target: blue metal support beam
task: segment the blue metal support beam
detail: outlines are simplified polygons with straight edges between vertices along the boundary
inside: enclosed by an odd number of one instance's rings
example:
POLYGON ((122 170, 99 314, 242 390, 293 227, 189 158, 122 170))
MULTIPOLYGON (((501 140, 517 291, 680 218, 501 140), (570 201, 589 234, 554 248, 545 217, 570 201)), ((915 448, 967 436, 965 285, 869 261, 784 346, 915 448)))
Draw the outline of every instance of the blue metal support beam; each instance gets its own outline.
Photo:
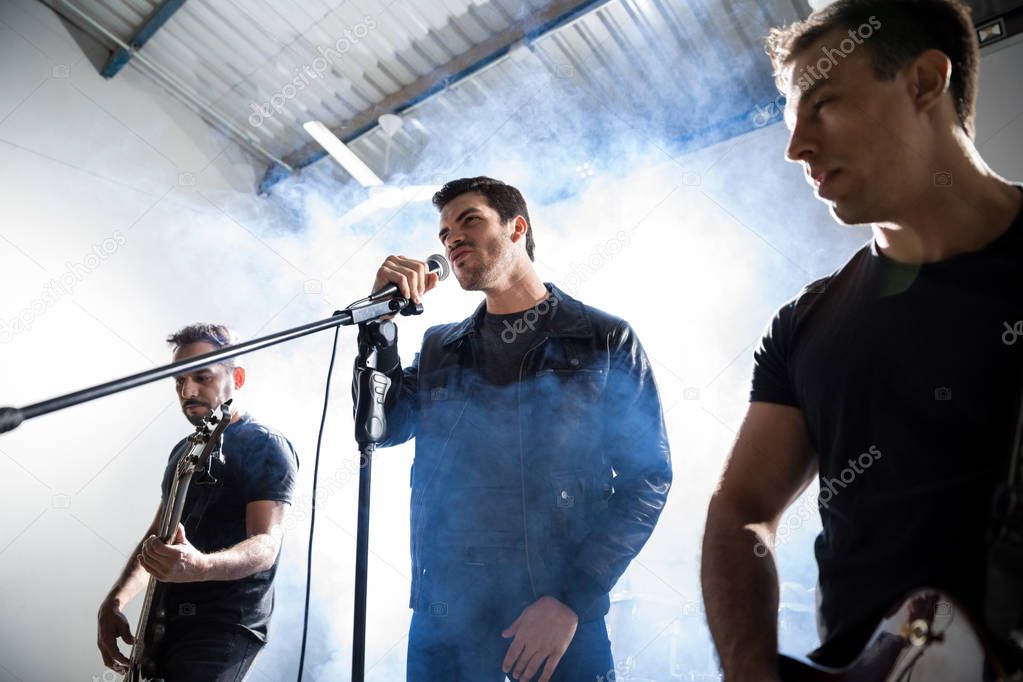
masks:
POLYGON ((114 77, 131 59, 135 52, 139 50, 182 6, 186 0, 164 0, 142 24, 131 39, 127 41, 130 49, 122 48, 117 49, 110 57, 100 73, 105 78, 109 79, 114 77))
MULTIPOLYGON (((523 42, 529 43, 568 24, 579 17, 607 3, 611 0, 555 0, 548 7, 526 20, 495 35, 386 98, 369 109, 359 114, 342 129, 333 132, 347 145, 376 127, 379 116, 388 113, 400 114, 424 100, 478 72, 509 53, 515 46, 523 42)), ((308 166, 325 157, 326 153, 317 143, 311 143, 286 157, 287 163, 297 171, 308 166)), ((269 194, 273 186, 292 175, 278 164, 272 164, 266 171, 258 187, 258 193, 264 196, 269 194)))

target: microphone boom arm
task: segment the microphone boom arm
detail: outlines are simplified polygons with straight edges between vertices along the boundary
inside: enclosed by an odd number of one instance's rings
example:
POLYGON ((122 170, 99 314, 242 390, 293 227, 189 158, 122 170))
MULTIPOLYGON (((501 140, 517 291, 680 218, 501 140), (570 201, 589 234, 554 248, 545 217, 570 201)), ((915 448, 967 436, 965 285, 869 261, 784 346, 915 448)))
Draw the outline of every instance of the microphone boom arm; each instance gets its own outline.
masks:
POLYGON ((168 364, 22 407, 0 407, 0 434, 16 429, 23 421, 150 383, 168 377, 192 371, 222 362, 228 359, 338 326, 357 325, 399 312, 403 314, 417 314, 423 310, 421 305, 412 304, 409 300, 399 296, 394 298, 362 305, 357 302, 329 317, 237 344, 228 346, 178 362, 168 364))

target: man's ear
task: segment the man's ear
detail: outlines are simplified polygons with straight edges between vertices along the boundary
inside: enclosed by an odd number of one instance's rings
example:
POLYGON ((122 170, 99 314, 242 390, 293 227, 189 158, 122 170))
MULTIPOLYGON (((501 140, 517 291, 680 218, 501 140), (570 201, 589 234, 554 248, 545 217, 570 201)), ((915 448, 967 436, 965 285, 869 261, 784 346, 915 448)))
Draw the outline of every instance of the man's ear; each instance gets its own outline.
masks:
POLYGON ((524 217, 518 214, 513 220, 511 239, 516 242, 524 238, 529 229, 529 225, 524 217))
POLYGON ((234 389, 236 390, 241 389, 244 385, 246 377, 246 372, 244 367, 240 366, 236 366, 233 370, 234 389))
POLYGON ((948 56, 940 50, 934 49, 928 49, 921 53, 908 68, 907 79, 915 106, 921 111, 929 110, 941 103, 949 91, 952 69, 952 64, 948 56))

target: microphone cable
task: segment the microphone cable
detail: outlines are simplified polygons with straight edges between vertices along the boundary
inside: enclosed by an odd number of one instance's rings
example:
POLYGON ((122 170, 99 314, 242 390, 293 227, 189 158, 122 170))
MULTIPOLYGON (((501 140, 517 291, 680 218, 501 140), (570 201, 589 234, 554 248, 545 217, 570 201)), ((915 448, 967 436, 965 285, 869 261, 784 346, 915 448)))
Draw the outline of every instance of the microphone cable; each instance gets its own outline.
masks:
POLYGON ((316 495, 322 440, 329 403, 330 387, 335 362, 340 331, 340 326, 336 326, 332 348, 332 352, 327 375, 323 406, 315 453, 311 502, 310 526, 307 555, 306 582, 303 623, 297 682, 302 682, 308 633, 310 600, 313 544, 316 510, 316 495))
MULTIPOLYGON (((323 407, 316 445, 311 500, 310 527, 307 553, 306 582, 302 635, 297 682, 302 682, 308 633, 312 566, 312 556, 316 511, 316 493, 323 433, 329 405, 330 386, 337 353, 340 330, 340 326, 336 326, 326 381, 323 407)), ((429 271, 438 275, 438 281, 444 280, 450 272, 450 264, 443 255, 436 254, 428 257, 429 271)), ((349 305, 346 309, 350 311, 372 301, 386 292, 380 291, 349 305)), ((387 292, 388 296, 395 292, 387 292)))

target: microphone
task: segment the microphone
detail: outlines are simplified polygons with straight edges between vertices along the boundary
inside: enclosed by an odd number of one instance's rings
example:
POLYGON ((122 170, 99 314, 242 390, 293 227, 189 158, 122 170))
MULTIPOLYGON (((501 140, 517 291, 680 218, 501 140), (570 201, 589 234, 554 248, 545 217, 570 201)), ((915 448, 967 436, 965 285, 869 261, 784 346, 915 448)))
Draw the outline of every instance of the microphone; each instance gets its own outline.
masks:
MULTIPOLYGON (((397 328, 394 322, 389 319, 384 321, 374 322, 370 326, 360 325, 359 338, 360 348, 373 348, 376 352, 376 368, 385 374, 391 375, 396 369, 400 374, 401 362, 397 349, 397 328)), ((451 272, 450 264, 446 257, 440 254, 433 254, 426 259, 428 271, 437 275, 439 280, 444 280, 451 272)), ((356 304, 366 303, 370 305, 401 294, 397 284, 390 283, 356 304)), ((356 382, 353 378, 353 396, 358 394, 356 382)))
MULTIPOLYGON (((438 254, 433 254, 426 259, 428 272, 437 274, 439 282, 446 279, 451 270, 450 263, 444 255, 438 254)), ((397 284, 391 283, 371 294, 365 301, 369 303, 374 303, 388 299, 400 294, 400 290, 397 284)))

